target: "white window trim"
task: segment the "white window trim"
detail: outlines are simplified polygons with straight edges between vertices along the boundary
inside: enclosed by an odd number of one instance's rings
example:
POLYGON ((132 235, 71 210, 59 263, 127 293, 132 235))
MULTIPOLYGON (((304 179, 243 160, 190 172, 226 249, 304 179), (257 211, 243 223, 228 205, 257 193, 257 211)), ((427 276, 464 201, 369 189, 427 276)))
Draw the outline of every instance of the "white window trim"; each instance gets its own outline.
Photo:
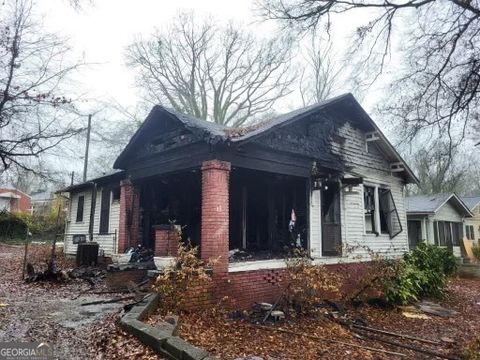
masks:
POLYGON ((362 186, 362 209, 363 227, 364 235, 367 236, 372 236, 372 235, 376 237, 389 236, 389 234, 381 232, 380 218, 379 189, 386 189, 391 191, 391 187, 384 184, 376 183, 366 181, 362 186), (375 216, 374 223, 375 229, 375 233, 370 233, 366 231, 365 213, 365 209, 364 196, 365 186, 374 188, 375 216))
POLYGON ((286 268, 285 260, 281 259, 270 259, 268 260, 261 260, 241 262, 231 263, 229 265, 228 272, 231 273, 235 272, 252 271, 258 270, 277 269, 281 269, 286 268))

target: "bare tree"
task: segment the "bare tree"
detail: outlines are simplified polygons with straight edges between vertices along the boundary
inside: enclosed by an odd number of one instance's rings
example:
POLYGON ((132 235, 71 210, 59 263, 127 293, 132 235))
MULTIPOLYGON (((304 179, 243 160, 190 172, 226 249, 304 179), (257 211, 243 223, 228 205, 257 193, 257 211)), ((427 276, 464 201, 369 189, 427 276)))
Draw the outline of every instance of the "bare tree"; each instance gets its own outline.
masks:
POLYGON ((315 33, 312 33, 310 46, 307 49, 305 57, 305 66, 300 77, 300 93, 304 106, 318 103, 332 97, 338 85, 338 80, 340 69, 335 62, 332 53, 332 42, 317 41, 315 33))
POLYGON ((78 68, 79 64, 69 65, 66 56, 69 50, 64 41, 53 34, 45 33, 39 23, 35 21, 32 2, 28 0, 11 0, 1 6, 0 23, 0 164, 0 172, 4 171, 12 165, 34 171, 29 165, 29 158, 36 158, 52 149, 65 140, 79 133, 83 128, 74 125, 73 120, 67 120, 67 113, 72 107, 71 99, 65 96, 63 87, 70 73, 78 68))
POLYGON ((434 129, 439 137, 446 135, 450 143, 463 139, 468 125, 479 121, 480 49, 480 9, 478 1, 439 0, 414 0, 394 1, 372 0, 259 0, 264 17, 281 20, 289 28, 294 27, 302 31, 324 25, 329 31, 332 19, 347 14, 365 19, 365 23, 357 29, 354 43, 363 64, 367 68, 375 68, 375 74, 366 72, 370 81, 374 81, 384 70, 391 54, 391 48, 394 40, 401 46, 402 67, 396 71, 398 75, 389 95, 392 100, 386 109, 401 126, 407 138, 413 138, 426 129, 434 129))
POLYGON ((462 195, 466 187, 466 179, 469 179, 469 175, 470 171, 468 163, 458 148, 451 151, 448 142, 436 142, 430 149, 422 148, 415 153, 411 162, 415 170, 420 182, 419 187, 414 192, 430 195, 431 194, 456 192, 462 195))
POLYGON ((232 24, 222 27, 208 20, 199 22, 192 13, 179 15, 164 33, 158 31, 147 41, 140 40, 132 44, 127 51, 128 64, 138 70, 138 86, 145 91, 145 97, 148 102, 164 104, 199 118, 212 120, 220 124, 237 127, 269 110, 276 101, 290 93, 290 89, 294 76, 290 70, 291 50, 289 41, 285 39, 261 40, 232 24))

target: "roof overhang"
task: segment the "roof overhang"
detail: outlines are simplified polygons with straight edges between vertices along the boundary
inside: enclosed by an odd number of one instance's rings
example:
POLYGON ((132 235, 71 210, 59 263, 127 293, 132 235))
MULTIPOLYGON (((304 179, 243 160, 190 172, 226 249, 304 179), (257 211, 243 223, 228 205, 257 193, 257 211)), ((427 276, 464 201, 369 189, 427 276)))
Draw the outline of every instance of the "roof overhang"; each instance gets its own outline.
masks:
POLYGON ((77 192, 89 188, 94 184, 101 185, 107 185, 115 183, 120 181, 124 179, 126 175, 124 171, 120 171, 115 173, 96 178, 77 184, 72 185, 60 190, 56 191, 56 193, 60 193, 77 192))

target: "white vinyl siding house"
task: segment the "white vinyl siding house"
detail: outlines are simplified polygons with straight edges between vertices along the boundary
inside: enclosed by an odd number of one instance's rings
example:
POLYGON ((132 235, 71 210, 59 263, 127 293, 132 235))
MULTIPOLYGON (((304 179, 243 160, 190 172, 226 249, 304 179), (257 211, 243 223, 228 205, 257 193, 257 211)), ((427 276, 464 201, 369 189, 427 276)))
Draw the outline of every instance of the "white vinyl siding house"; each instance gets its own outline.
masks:
MULTIPOLYGON (((96 200, 93 223, 93 233, 92 240, 99 243, 100 249, 104 254, 108 255, 116 253, 116 249, 118 238, 118 234, 120 210, 120 202, 118 198, 114 199, 114 191, 111 190, 111 187, 105 188, 97 187, 96 200), (108 198, 109 203, 108 226, 107 231, 101 231, 100 226, 102 194, 105 190, 109 192, 108 198)), ((92 190, 88 188, 78 192, 72 192, 71 195, 65 233, 65 252, 69 254, 76 253, 78 245, 74 243, 74 239, 79 235, 84 235, 86 240, 89 241, 89 227, 91 210, 92 194, 92 190), (81 221, 77 221, 79 199, 83 196, 83 216, 81 221)))
POLYGON ((451 247, 455 256, 462 257, 462 243, 465 232, 465 221, 473 215, 463 201, 455 194, 436 194, 425 196, 414 196, 406 198, 408 206, 407 210, 408 220, 410 247, 414 247, 418 241, 425 241, 440 246, 447 246, 451 247))

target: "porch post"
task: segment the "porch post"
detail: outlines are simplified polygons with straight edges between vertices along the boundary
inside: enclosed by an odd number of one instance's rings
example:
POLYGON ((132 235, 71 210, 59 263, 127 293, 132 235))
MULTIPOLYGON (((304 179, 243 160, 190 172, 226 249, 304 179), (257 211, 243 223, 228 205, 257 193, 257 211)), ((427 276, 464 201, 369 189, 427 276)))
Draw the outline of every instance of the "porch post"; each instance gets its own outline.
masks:
POLYGON ((127 179, 120 182, 120 207, 118 237, 118 253, 123 253, 127 247, 136 246, 138 242, 138 238, 140 222, 139 216, 140 196, 138 189, 134 186, 130 180, 127 179))
POLYGON ((218 160, 211 160, 202 163, 202 197, 201 232, 201 257, 203 260, 214 259, 218 259, 214 267, 214 272, 221 273, 228 273, 229 231, 229 178, 231 167, 231 163, 218 160))

